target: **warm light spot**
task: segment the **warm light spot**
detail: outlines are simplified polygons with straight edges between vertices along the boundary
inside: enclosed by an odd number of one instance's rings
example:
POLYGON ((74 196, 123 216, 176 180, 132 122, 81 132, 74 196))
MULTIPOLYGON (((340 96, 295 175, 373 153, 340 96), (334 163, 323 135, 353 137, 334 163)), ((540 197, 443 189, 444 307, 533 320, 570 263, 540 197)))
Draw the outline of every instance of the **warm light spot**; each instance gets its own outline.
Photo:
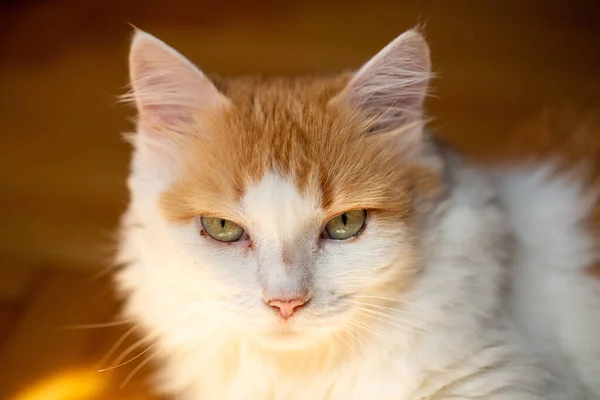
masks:
POLYGON ((63 372, 46 379, 36 384, 13 398, 13 400, 87 400, 96 399, 103 392, 107 385, 107 380, 103 375, 93 371, 78 371, 76 370, 63 372))

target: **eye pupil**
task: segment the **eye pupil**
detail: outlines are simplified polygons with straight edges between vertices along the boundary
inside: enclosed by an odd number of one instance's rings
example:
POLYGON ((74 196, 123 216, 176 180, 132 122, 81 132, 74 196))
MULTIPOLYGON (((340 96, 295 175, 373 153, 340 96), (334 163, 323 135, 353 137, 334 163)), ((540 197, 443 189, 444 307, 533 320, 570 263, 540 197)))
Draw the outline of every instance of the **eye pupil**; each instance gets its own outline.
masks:
POLYGON ((344 240, 359 235, 362 231, 366 221, 367 211, 364 209, 360 209, 356 210, 352 210, 338 215, 330 220, 325 227, 325 232, 328 238, 336 240, 344 240))
POLYGON ((244 235, 244 231, 242 227, 229 220, 216 217, 199 217, 200 223, 205 233, 213 239, 223 242, 235 242, 241 239, 244 235))

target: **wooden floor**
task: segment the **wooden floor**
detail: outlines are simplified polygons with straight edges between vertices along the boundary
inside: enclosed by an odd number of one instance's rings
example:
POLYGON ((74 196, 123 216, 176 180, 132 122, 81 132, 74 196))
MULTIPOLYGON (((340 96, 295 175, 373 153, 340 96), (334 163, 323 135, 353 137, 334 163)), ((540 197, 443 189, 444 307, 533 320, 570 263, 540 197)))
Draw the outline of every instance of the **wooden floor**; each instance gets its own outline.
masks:
POLYGON ((226 0, 221 2, 182 0, 159 2, 143 0, 117 1, 61 0, 50 2, 4 0, 0 7, 0 222, 0 399, 150 399, 142 384, 151 367, 144 365, 123 390, 120 386, 145 358, 145 354, 116 369, 99 373, 95 371, 109 366, 132 358, 145 349, 143 344, 128 353, 128 348, 137 341, 134 334, 117 343, 129 326, 68 330, 65 326, 115 321, 118 305, 110 290, 109 277, 97 274, 111 265, 114 229, 127 199, 124 188, 128 150, 119 135, 132 128, 128 118, 133 112, 117 104, 116 96, 124 92, 126 83, 126 57, 131 23, 166 40, 207 71, 230 74, 247 73, 281 74, 325 72, 356 67, 406 28, 425 22, 437 76, 434 95, 427 103, 436 129, 466 150, 494 145, 507 131, 544 106, 558 102, 600 104, 600 8, 592 1, 513 0, 509 1, 315 1, 290 2, 226 0), (47 384, 45 396, 26 391, 37 389, 47 384), (116 342, 118 348, 106 357, 116 342))

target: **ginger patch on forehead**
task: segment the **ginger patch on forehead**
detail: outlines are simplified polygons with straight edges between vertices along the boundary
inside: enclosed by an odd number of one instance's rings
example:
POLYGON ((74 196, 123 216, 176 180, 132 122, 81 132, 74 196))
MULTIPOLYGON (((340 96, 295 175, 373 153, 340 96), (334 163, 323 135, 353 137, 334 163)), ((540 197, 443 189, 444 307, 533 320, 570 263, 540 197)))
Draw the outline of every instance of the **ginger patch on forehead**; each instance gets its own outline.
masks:
POLYGON ((403 162, 385 137, 364 132, 365 126, 359 115, 348 108, 333 107, 329 102, 343 87, 347 80, 347 75, 328 78, 305 78, 275 79, 271 81, 254 80, 249 78, 217 82, 221 90, 232 102, 232 106, 221 112, 199 121, 197 126, 190 129, 181 140, 180 150, 185 166, 175 183, 163 194, 162 207, 167 217, 174 221, 188 221, 196 215, 209 213, 239 221, 240 201, 249 186, 261 180, 266 173, 275 172, 296 185, 300 193, 318 194, 321 208, 329 215, 355 208, 380 209, 403 215, 410 214, 411 206, 410 196, 418 189, 435 190, 439 184, 438 177, 423 167, 413 163, 403 162))

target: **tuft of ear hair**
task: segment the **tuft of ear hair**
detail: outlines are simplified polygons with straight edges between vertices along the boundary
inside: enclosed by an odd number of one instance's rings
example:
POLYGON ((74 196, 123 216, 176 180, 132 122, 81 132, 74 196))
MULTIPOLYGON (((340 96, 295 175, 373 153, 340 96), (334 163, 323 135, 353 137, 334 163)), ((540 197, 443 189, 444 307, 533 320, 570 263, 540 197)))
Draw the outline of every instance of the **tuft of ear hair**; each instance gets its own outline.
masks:
POLYGON ((357 71, 342 93, 331 101, 336 104, 345 104, 360 111, 371 120, 370 132, 378 133, 401 130, 403 132, 415 130, 423 131, 423 104, 428 92, 429 82, 432 76, 429 48, 424 38, 415 28, 400 35, 366 63, 357 71))

